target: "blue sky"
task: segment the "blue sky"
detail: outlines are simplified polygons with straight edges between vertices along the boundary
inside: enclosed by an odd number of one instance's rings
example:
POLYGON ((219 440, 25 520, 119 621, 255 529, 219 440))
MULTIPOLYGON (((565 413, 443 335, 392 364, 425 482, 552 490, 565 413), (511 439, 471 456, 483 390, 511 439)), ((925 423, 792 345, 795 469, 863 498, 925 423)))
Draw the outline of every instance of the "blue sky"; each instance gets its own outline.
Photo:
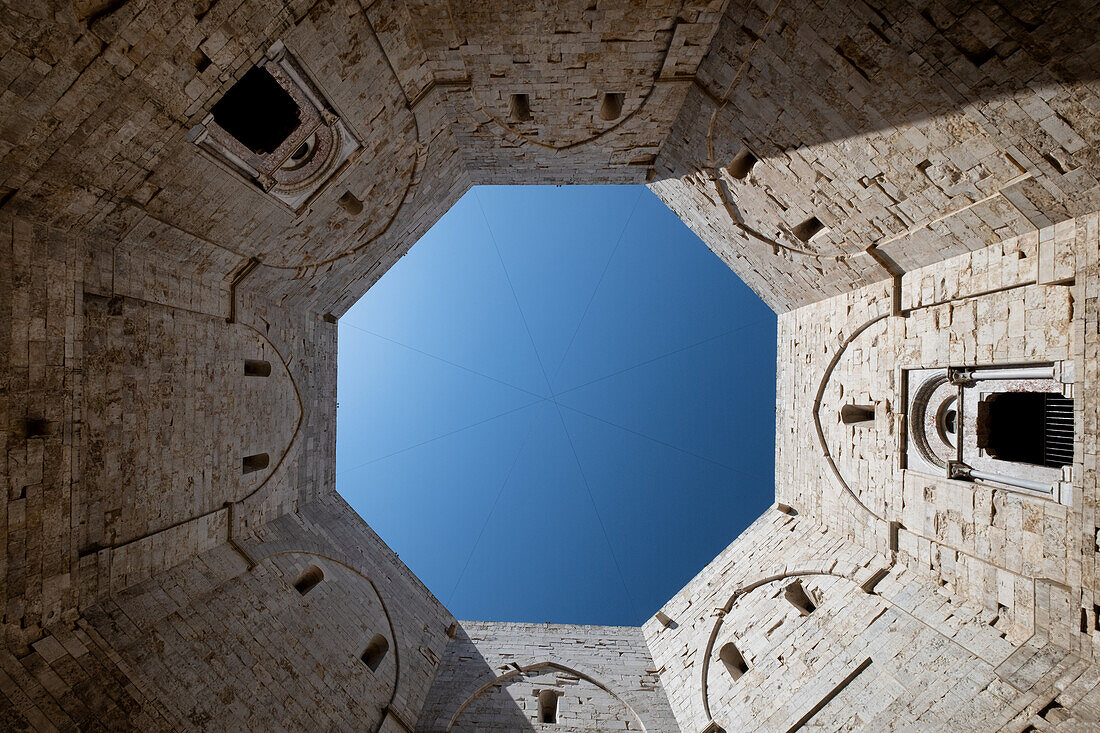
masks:
POLYGON ((645 187, 527 186, 472 188, 339 322, 337 450, 337 489, 459 619, 638 625, 659 608, 770 504, 773 496, 776 316, 645 187))

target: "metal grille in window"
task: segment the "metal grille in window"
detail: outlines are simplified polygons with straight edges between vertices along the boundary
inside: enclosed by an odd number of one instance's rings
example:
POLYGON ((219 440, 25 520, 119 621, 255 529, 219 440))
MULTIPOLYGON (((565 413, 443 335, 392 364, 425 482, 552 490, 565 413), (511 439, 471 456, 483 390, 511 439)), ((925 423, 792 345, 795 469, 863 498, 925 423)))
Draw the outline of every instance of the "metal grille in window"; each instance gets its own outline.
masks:
POLYGON ((1058 467, 1073 464, 1074 423, 1073 400, 1056 394, 1048 393, 1044 395, 1044 465, 1058 467))
MULTIPOLYGON (((1073 400, 1052 392, 1007 392, 992 395, 985 403, 989 432, 986 447, 991 457, 1006 461, 1058 468, 1072 463, 1074 430, 1073 417, 1073 400)), ((983 410, 979 407, 979 420, 983 410)))

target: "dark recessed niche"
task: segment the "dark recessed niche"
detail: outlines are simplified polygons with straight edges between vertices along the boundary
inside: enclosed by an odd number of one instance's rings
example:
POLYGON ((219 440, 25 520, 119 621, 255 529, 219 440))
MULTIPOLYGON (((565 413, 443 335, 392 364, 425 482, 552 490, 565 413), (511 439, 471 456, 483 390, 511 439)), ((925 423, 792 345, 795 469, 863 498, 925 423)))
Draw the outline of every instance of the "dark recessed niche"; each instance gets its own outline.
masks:
POLYGON ((348 214, 354 216, 358 215, 363 212, 364 206, 361 200, 349 191, 347 191, 340 196, 337 202, 340 207, 348 214))
POLYGON ((310 565, 299 577, 294 584, 294 588, 303 596, 315 588, 324 578, 324 574, 322 570, 315 565, 310 565))
POLYGON ((41 418, 28 418, 23 421, 23 433, 25 438, 30 438, 43 437, 49 435, 50 431, 50 425, 48 420, 41 418))
POLYGON ((840 416, 843 423, 847 425, 858 425, 873 424, 875 419, 875 409, 873 405, 848 404, 843 406, 840 411, 840 416))
POLYGON ((551 690, 541 690, 538 694, 538 718, 540 723, 549 724, 557 724, 558 702, 558 695, 557 691, 551 690))
POLYGON ((607 121, 611 121, 617 119, 621 116, 625 95, 622 93, 605 93, 603 97, 599 114, 600 118, 607 121))
POLYGON ((531 119, 529 95, 517 93, 510 96, 509 117, 511 121, 519 122, 530 121, 531 119))
POLYGON ((265 469, 269 464, 269 457, 267 453, 261 453, 247 456, 242 459, 242 473, 246 474, 265 469))
POLYGON ((261 67, 253 67, 217 102, 211 110, 216 123, 255 154, 270 154, 298 128, 300 120, 300 111, 298 105, 267 70, 261 67))
POLYGON ((791 230, 795 237, 804 242, 807 242, 824 229, 824 225, 816 216, 812 216, 795 227, 791 230))
POLYGON ((808 616, 812 614, 816 609, 816 604, 805 589, 801 582, 796 580, 788 585, 784 591, 784 596, 787 601, 798 610, 801 615, 808 616))
POLYGON ((267 377, 271 375, 271 366, 269 362, 262 360, 246 360, 244 362, 244 373, 246 376, 267 377))
POLYGON ((736 680, 749 671, 749 666, 740 651, 732 641, 724 645, 720 651, 720 659, 733 680, 736 680))
POLYGON ((198 72, 201 73, 205 71, 211 65, 211 61, 201 49, 196 49, 192 54, 190 58, 191 62, 198 72))
POLYGON ((727 167, 727 170, 733 178, 740 180, 746 178, 754 167, 758 160, 754 154, 743 146, 727 167))
POLYGON ((369 667, 372 672, 376 672, 385 657, 389 647, 388 640, 380 634, 375 634, 361 656, 361 661, 369 667))

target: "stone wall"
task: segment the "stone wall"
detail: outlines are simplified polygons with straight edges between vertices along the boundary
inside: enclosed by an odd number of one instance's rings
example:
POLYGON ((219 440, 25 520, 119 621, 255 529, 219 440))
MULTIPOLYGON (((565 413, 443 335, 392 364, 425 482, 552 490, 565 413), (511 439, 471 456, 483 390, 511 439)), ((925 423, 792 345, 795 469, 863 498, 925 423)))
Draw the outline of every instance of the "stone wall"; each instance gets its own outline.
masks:
POLYGON ((1096 722, 1097 679, 1090 664, 1037 634, 1019 647, 1006 638, 995 615, 949 591, 928 576, 843 538, 811 518, 772 509, 759 519, 661 609, 669 624, 654 616, 643 627, 681 730, 700 731, 713 722, 725 730, 795 730, 804 726, 829 730, 1019 730, 1069 720, 1068 729, 1080 730, 1096 722), (728 644, 737 650, 736 664, 726 664, 728 644))
MULTIPOLYGON (((1097 249, 1092 215, 1058 225, 906 274, 897 284, 898 315, 891 315, 895 295, 888 286, 875 286, 780 317, 780 392, 789 396, 777 418, 777 499, 817 518, 879 553, 894 551, 915 568, 923 568, 953 592, 982 604, 1017 641, 1036 631, 1036 578, 1067 587, 1053 590, 1065 608, 1058 621, 1061 640, 1072 648, 1082 645, 1092 654, 1091 632, 1095 629, 1092 574, 1082 577, 1081 560, 1096 552, 1087 508, 1093 500, 1082 455, 1071 470, 1078 495, 1065 504, 1013 490, 991 488, 902 469, 902 449, 907 428, 900 369, 1072 360, 1087 329, 1086 313, 1076 306, 1090 282, 1071 279, 1073 258, 1097 249), (872 427, 844 425, 838 413, 845 404, 875 404, 876 418, 872 427), (1075 608, 1084 608, 1089 619, 1083 636, 1075 608), (892 540, 890 522, 899 523, 892 540), (835 475, 825 455, 836 465, 835 475)), ((1089 388, 1084 373, 1074 385, 1079 428, 1088 433, 1089 388)))
POLYGON ((271 523, 236 547, 223 543, 83 610, 79 620, 48 625, 26 653, 4 651, 0 664, 8 698, 4 713, 12 730, 27 725, 37 729, 109 726, 172 730, 309 729, 410 729, 426 696, 453 618, 337 495, 332 495, 271 523), (386 652, 373 670, 360 658, 377 634, 386 639, 386 652), (323 580, 303 595, 293 586, 310 566, 322 570, 323 580))
POLYGON ((675 727, 673 715, 640 628, 518 623, 462 622, 446 649, 434 685, 415 729, 419 731, 507 731, 548 729, 564 731, 671 730, 675 727), (547 726, 540 717, 540 695, 555 697, 553 726, 547 726))
POLYGON ((868 3, 762 1, 730 4, 658 161, 653 190, 776 311, 783 311, 883 279, 893 270, 909 270, 1098 209, 1100 162, 1096 156, 1096 50, 1086 28, 1096 28, 1098 11, 1094 3, 970 3, 893 1, 868 3), (810 238, 796 228, 815 216, 821 231, 810 238), (752 166, 733 164, 743 150, 759 162, 752 166))
POLYGON ((1097 5, 1083 0, 1038 3, 873 1, 495 3, 457 2, 54 0, 0 3, 0 621, 0 727, 15 729, 371 728, 385 731, 537 728, 538 691, 553 695, 567 729, 791 728, 1082 729, 1100 721, 1095 659, 1100 621, 1097 460, 1100 227, 1097 5), (792 513, 770 510, 641 629, 473 623, 452 627, 453 618, 335 493, 335 322, 472 184, 522 183, 648 183, 780 315, 775 496, 792 513), (906 468, 903 368, 1038 362, 1072 363, 1076 434, 1074 461, 1058 500, 906 468), (291 210, 254 178, 195 144, 212 106, 279 42, 361 145, 304 206, 291 210), (854 427, 838 419, 846 404, 874 405, 873 421, 854 427), (325 578, 303 596, 293 585, 314 565, 325 578), (269 376, 246 376, 244 360, 267 362, 269 376))

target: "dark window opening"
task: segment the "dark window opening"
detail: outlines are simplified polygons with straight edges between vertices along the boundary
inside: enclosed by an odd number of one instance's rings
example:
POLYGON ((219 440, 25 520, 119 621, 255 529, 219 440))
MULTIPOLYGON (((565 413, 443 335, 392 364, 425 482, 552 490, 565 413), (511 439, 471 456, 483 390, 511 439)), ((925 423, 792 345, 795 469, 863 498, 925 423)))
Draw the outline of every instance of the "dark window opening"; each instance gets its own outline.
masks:
POLYGON ((889 572, 886 568, 879 568, 861 585, 861 589, 866 593, 870 594, 874 593, 876 587, 882 580, 888 576, 889 572))
POLYGON ((758 161, 755 155, 743 146, 727 167, 728 171, 732 177, 739 180, 747 177, 755 165, 758 161))
POLYGON ((372 672, 376 672, 379 666, 383 660, 388 650, 389 646, 388 640, 380 634, 376 634, 369 643, 361 656, 361 660, 370 668, 372 672))
POLYGON ((246 359, 244 363, 244 372, 246 376, 267 377, 271 375, 271 367, 269 362, 262 360, 248 360, 246 359))
POLYGON ((824 229, 824 224, 815 216, 813 216, 793 228, 792 232, 800 241, 807 242, 824 229))
POLYGON ((1049 701, 1038 713, 1039 717, 1048 722, 1055 723, 1063 722, 1069 719, 1069 715, 1066 712, 1063 705, 1055 698, 1049 701))
POLYGON ((315 565, 310 565, 299 577, 294 584, 294 588, 302 595, 305 595, 315 588, 324 578, 324 574, 322 570, 315 565))
POLYGON ((728 642, 721 648, 719 656, 727 671, 731 676, 733 680, 736 680, 748 671, 749 667, 743 656, 733 642, 728 642))
POLYGON ((527 94, 517 94, 511 94, 510 101, 509 119, 518 122, 531 121, 529 97, 527 94))
POLYGON ((840 416, 843 423, 847 425, 855 425, 860 424, 873 423, 875 418, 875 409, 873 405, 861 405, 849 404, 842 407, 840 412, 840 416))
POLYGON ((787 586, 784 592, 785 599, 793 605, 802 615, 807 616, 813 613, 816 609, 816 605, 805 589, 800 581, 795 581, 787 586))
POLYGON ((199 73, 203 72, 211 65, 211 61, 201 49, 196 49, 192 54, 190 58, 191 62, 199 73))
POLYGON ((338 204, 345 212, 353 216, 359 215, 363 211, 364 207, 362 201, 349 191, 347 191, 339 197, 338 204))
POLYGON ((267 468, 269 464, 269 457, 267 453, 263 453, 246 456, 242 459, 242 473, 247 474, 267 468))
POLYGON ((267 70, 261 67, 253 67, 213 106, 212 111, 215 122, 246 147, 258 154, 271 154, 295 131, 300 121, 300 111, 298 105, 267 70))
POLYGON ((1051 467, 1060 467, 1073 464, 1074 430, 1073 400, 1056 393, 1013 392, 995 394, 979 404, 979 438, 985 432, 984 447, 991 456, 1000 460, 1051 467))
POLYGON ((621 93, 605 93, 603 97, 599 114, 600 118, 607 121, 615 120, 621 116, 625 95, 621 93))
POLYGON ((49 421, 43 418, 27 418, 23 420, 23 433, 25 438, 30 438, 43 437, 50 434, 50 425, 49 421))
POLYGON ((553 690, 543 690, 538 693, 539 721, 542 723, 557 724, 558 693, 553 690))
POLYGON ((957 432, 957 411, 953 409, 949 409, 944 414, 943 422, 945 431, 950 434, 955 435, 957 432))

